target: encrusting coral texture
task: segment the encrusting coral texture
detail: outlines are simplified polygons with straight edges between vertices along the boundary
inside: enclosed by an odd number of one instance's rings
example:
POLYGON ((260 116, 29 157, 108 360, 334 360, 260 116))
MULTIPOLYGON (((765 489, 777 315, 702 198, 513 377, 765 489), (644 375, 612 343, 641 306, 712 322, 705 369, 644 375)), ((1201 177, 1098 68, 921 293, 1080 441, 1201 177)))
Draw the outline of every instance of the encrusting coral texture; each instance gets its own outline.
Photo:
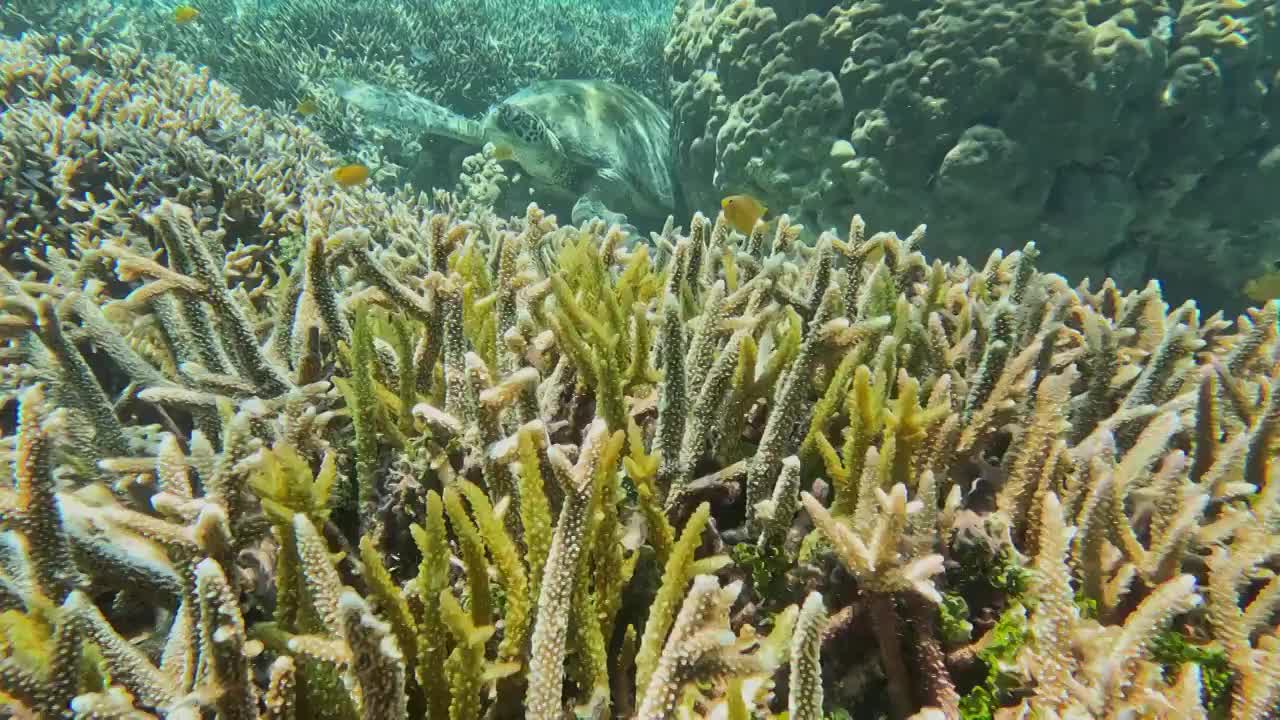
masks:
POLYGON ((1036 269, 1037 246, 991 255, 981 266, 925 259, 926 232, 866 234, 861 218, 807 246, 787 217, 744 236, 702 214, 640 242, 602 224, 567 228, 532 204, 521 218, 460 211, 464 203, 335 186, 311 165, 325 150, 269 113, 247 113, 225 88, 168 59, 164 81, 129 75, 120 50, 33 35, 1 43, 5 113, 41 121, 50 133, 4 133, 3 160, 23 176, 6 178, 0 207, 26 247, 10 246, 0 278, 0 387, 16 414, 0 444, 0 691, 15 717, 353 719, 778 717, 1009 718, 1273 718, 1280 699, 1280 482, 1274 477, 1280 386, 1276 303, 1230 320, 1163 303, 1158 286, 1123 294, 1111 282, 1077 288, 1036 269), (193 160, 191 184, 137 171, 128 149, 146 140, 193 160), (241 249, 275 232, 298 235, 298 260, 244 271, 241 249), (278 152, 253 161, 219 144, 217 118, 226 115, 278 152), (192 89, 177 114, 172 87, 192 89))
POLYGON ((845 0, 680 0, 665 54, 671 66, 675 141, 692 207, 707 207, 726 194, 748 192, 818 231, 840 226, 857 210, 875 225, 901 226, 924 221, 935 231, 937 253, 977 255, 1037 238, 1046 267, 1073 277, 1110 275, 1126 290, 1158 276, 1172 298, 1194 297, 1207 307, 1242 307, 1244 282, 1280 254, 1274 186, 1280 169, 1280 107, 1274 94, 1280 9, 1268 0, 845 0))

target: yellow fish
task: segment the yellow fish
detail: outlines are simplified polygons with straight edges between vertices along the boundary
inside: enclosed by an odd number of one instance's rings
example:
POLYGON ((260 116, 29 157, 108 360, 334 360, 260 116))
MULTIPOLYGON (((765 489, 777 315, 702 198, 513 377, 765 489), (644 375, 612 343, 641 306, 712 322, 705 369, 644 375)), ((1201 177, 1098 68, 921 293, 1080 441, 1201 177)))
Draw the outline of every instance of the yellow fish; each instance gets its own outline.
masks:
POLYGON ((299 115, 308 116, 315 114, 320 109, 314 99, 308 98, 299 101, 296 107, 296 111, 299 115))
POLYGON ((759 200, 748 194, 726 196, 722 201, 722 208, 725 215, 732 227, 745 235, 749 235, 752 231, 756 222, 763 217, 767 209, 759 200))
POLYGON ((346 187, 350 187, 360 185, 366 182, 370 176, 370 171, 368 167, 362 164, 356 163, 342 166, 334 170, 332 174, 334 180, 340 185, 346 187))
POLYGON ((514 158, 514 150, 511 145, 503 144, 498 144, 494 146, 493 155, 494 159, 501 161, 510 160, 514 158))
POLYGON ((199 16, 200 12, 195 8, 189 5, 181 5, 173 10, 173 19, 176 24, 183 25, 191 23, 199 16))
POLYGON ((1244 294, 1253 301, 1263 303, 1273 299, 1280 298, 1280 261, 1270 262, 1270 268, 1265 272, 1247 281, 1243 287, 1244 294))

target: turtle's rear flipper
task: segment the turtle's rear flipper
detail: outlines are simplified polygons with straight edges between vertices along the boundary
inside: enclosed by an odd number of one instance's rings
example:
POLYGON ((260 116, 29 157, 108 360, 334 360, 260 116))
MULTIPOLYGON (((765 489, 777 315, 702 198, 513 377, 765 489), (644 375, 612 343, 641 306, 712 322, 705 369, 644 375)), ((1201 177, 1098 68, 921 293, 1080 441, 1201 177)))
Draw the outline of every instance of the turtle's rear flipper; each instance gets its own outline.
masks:
POLYGON ((429 134, 443 136, 478 145, 483 142, 483 131, 477 122, 461 116, 426 98, 404 91, 380 87, 366 83, 359 83, 337 80, 330 85, 337 96, 361 110, 376 122, 387 127, 398 127, 429 134))

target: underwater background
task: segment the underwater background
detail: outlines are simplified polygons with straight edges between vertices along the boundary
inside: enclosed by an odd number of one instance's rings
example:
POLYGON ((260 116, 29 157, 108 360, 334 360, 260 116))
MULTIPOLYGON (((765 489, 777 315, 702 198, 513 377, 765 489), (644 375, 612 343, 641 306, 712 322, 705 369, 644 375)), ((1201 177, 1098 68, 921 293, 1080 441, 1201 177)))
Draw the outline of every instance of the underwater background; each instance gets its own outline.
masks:
POLYGON ((1280 333, 1280 2, 1245 0, 0 0, 0 718, 649 719, 1280 718, 1280 333))
MULTIPOLYGON (((1276 4, 1257 1, 1029 1, 1025 3, 701 3, 544 0, 378 0, 362 3, 310 0, 210 0, 189 20, 174 18, 175 7, 147 0, 6 1, 0 19, 10 36, 30 29, 125 42, 209 68, 210 76, 235 88, 248 104, 291 114, 349 160, 365 163, 385 188, 404 183, 429 191, 456 175, 476 146, 341 101, 333 82, 360 83, 422 97, 472 119, 540 79, 600 79, 635 89, 670 117, 674 215, 715 210, 725 195, 751 195, 774 216, 785 213, 807 228, 806 238, 843 225, 855 210, 877 226, 905 229, 927 222, 937 256, 976 255, 1034 240, 1042 247, 1044 265, 1074 282, 1109 277, 1128 289, 1158 278, 1168 296, 1232 310, 1279 295, 1276 182, 1280 153, 1276 124, 1276 4)), ((517 215, 535 183, 526 173, 491 201, 517 215)))
MULTIPOLYGON (((1279 295, 1276 181, 1280 153, 1274 85, 1277 63, 1275 2, 925 2, 887 3, 583 2, 564 0, 376 0, 372 2, 211 0, 189 21, 174 20, 174 6, 143 0, 99 0, 56 3, 6 0, 0 18, 11 36, 30 29, 125 41, 205 67, 250 104, 292 114, 348 159, 371 166, 375 182, 430 190, 455 177, 474 146, 362 110, 336 97, 334 81, 361 83, 423 97, 471 118, 539 79, 597 79, 618 83, 650 97, 670 118, 676 218, 695 210, 713 213, 724 196, 749 193, 775 216, 786 213, 806 227, 809 242, 858 211, 874 225, 904 230, 927 222, 938 256, 974 256, 1036 240, 1047 267, 1074 282, 1110 276, 1127 289, 1158 278, 1168 296, 1232 310, 1279 295)), ((518 213, 532 189, 524 176, 493 199, 505 213, 518 213)))

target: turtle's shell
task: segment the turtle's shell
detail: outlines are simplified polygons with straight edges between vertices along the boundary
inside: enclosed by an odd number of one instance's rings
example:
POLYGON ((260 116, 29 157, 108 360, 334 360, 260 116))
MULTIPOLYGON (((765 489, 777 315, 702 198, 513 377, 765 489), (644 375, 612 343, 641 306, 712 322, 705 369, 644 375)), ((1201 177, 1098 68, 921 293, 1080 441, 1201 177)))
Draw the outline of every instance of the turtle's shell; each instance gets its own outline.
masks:
POLYGON ((535 82, 502 101, 538 117, 560 141, 564 152, 573 162, 612 170, 657 208, 672 208, 674 196, 671 173, 670 119, 668 114, 645 96, 627 87, 606 81, 588 80, 550 80, 535 82))

